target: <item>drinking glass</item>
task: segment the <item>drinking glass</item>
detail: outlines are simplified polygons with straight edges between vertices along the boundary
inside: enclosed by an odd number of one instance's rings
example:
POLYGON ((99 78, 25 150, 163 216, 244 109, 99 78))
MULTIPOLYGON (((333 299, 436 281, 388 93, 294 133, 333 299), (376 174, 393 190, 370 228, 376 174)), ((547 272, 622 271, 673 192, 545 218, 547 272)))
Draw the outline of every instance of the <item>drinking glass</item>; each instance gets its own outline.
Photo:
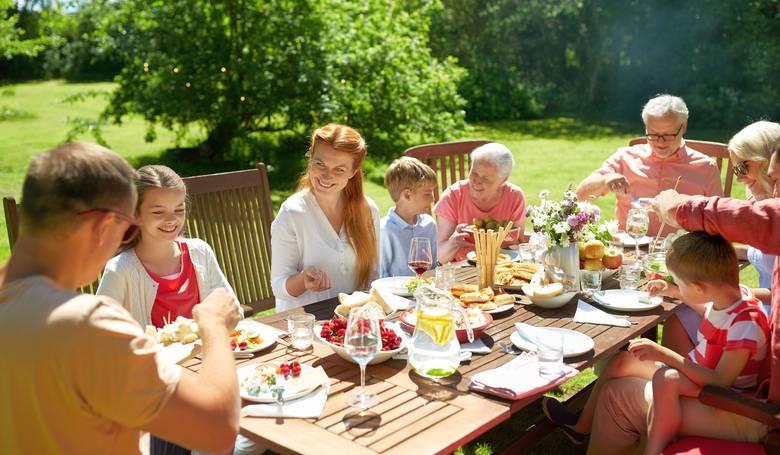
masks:
POLYGON ((536 339, 539 375, 545 378, 556 378, 560 376, 562 372, 563 358, 563 347, 564 343, 563 336, 559 333, 544 332, 537 335, 536 339))
POLYGON ((534 263, 536 258, 536 247, 526 243, 527 244, 521 244, 517 245, 517 249, 521 262, 534 263))
POLYGON ((348 396, 346 400, 348 405, 364 409, 370 408, 378 403, 377 395, 365 391, 365 370, 367 365, 381 349, 381 341, 378 317, 371 311, 366 311, 362 308, 353 308, 349 314, 344 341, 344 349, 360 367, 361 386, 359 391, 348 396))
POLYGON ((313 328, 315 320, 315 316, 313 314, 303 313, 290 315, 287 320, 289 333, 291 338, 291 345, 294 349, 302 351, 307 350, 312 346, 313 336, 313 328))
POLYGON ((449 264, 445 264, 440 266, 435 269, 435 284, 437 288, 450 292, 452 286, 454 283, 454 272, 452 266, 449 264))
POLYGON ((408 256, 407 263, 411 270, 419 277, 432 265, 432 257, 430 239, 420 237, 416 237, 411 239, 408 256))
POLYGON ((647 234, 649 223, 648 211, 644 209, 630 209, 626 221, 626 231, 635 241, 635 254, 637 259, 640 257, 638 240, 647 234))
POLYGON ((640 260, 626 260, 621 267, 620 274, 620 288, 626 290, 635 290, 637 289, 641 278, 642 264, 640 260))
POLYGON ((580 270, 581 286, 582 290, 589 298, 595 292, 597 292, 601 289, 602 273, 600 270, 595 271, 591 270, 580 270))

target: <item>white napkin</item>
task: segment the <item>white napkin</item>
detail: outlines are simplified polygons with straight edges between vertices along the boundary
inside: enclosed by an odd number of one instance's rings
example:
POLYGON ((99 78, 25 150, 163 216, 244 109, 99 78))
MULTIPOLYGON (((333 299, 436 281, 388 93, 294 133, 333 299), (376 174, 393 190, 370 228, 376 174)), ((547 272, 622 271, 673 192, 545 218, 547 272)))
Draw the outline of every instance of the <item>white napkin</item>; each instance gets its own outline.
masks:
POLYGON ((516 330, 520 336, 521 345, 517 347, 532 352, 537 352, 536 339, 538 334, 545 329, 522 323, 515 323, 516 330))
POLYGON ((491 352, 491 348, 487 346, 481 338, 477 338, 474 342, 470 343, 460 344, 460 352, 470 352, 478 354, 487 354, 491 352))
POLYGON ((319 418, 327 400, 330 384, 328 383, 305 396, 291 401, 287 401, 281 406, 275 403, 254 404, 243 407, 241 412, 241 416, 258 417, 295 418, 319 418))
POLYGON ((545 378, 540 376, 538 370, 538 360, 536 354, 523 353, 511 361, 495 369, 484 371, 474 375, 470 384, 470 389, 495 395, 512 400, 516 400, 526 397, 541 394, 553 388, 577 374, 577 370, 565 364, 561 364, 561 372, 559 376, 554 378, 545 378))
POLYGON ((597 308, 582 300, 578 300, 577 309, 573 319, 574 322, 583 323, 607 325, 621 327, 630 327, 631 323, 626 319, 617 317, 611 314, 605 312, 597 308))

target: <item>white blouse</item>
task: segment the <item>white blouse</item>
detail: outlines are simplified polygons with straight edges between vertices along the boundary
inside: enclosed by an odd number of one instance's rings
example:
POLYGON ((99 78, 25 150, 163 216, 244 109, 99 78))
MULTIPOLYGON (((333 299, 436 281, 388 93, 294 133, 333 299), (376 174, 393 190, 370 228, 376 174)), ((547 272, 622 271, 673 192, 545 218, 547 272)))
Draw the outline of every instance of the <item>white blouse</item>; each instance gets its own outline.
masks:
MULTIPOLYGON (((344 228, 337 234, 333 228, 311 192, 306 189, 292 195, 284 202, 271 226, 271 282, 276 301, 276 311, 283 311, 326 299, 334 297, 340 292, 350 293, 355 291, 355 277, 356 255, 347 238, 344 228), (331 289, 319 292, 306 291, 298 297, 291 296, 287 291, 286 282, 292 276, 299 273, 306 267, 315 267, 325 272, 331 282, 331 289)), ((378 209, 374 201, 367 197, 377 241, 379 241, 379 220, 378 209)), ((378 278, 379 272, 378 256, 370 279, 378 278)))

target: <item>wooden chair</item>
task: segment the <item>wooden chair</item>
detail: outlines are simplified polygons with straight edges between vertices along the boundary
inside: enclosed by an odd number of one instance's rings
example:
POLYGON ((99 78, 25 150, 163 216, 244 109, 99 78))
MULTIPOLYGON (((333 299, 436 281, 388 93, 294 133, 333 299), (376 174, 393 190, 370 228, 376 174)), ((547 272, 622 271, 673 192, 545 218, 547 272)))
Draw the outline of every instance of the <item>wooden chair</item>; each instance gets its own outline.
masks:
POLYGON ((460 180, 467 178, 467 174, 470 163, 470 154, 476 147, 492 142, 487 140, 467 140, 414 146, 405 151, 404 155, 416 158, 427 164, 436 172, 440 182, 434 190, 435 201, 439 200, 441 194, 447 187, 460 180))
MULTIPOLYGON (((728 151, 727 144, 714 142, 685 139, 685 143, 693 149, 705 154, 715 159, 717 166, 722 175, 724 159, 726 163, 726 169, 725 180, 723 183, 723 192, 725 197, 730 197, 732 189, 734 175, 733 170, 733 164, 730 159, 728 151)), ((648 143, 646 137, 638 137, 629 141, 629 146, 648 143)))
MULTIPOLYGON (((240 302, 248 307, 244 308, 246 316, 256 311, 274 308, 275 302, 270 283, 270 224, 274 217, 266 168, 261 162, 256 169, 183 178, 188 190, 188 211, 186 225, 186 235, 199 238, 209 243, 214 250, 220 266, 233 287, 240 302)), ((18 205, 12 197, 5 197, 3 202, 10 245, 12 249, 18 236, 18 205)), ((80 290, 85 293, 95 293, 99 280, 80 290)))
POLYGON ((255 312, 273 308, 275 303, 270 281, 270 226, 273 219, 273 210, 266 166, 261 162, 256 169, 190 177, 184 178, 188 194, 188 209, 186 225, 187 235, 205 240, 213 248, 220 266, 233 287, 240 302, 251 307, 255 312))
MULTIPOLYGON (((19 222, 18 212, 20 205, 16 203, 15 198, 11 197, 3 197, 3 205, 6 223, 6 228, 8 236, 10 250, 12 250, 18 238, 19 222)), ((94 294, 99 284, 100 276, 98 276, 94 282, 80 288, 80 292, 94 294)))

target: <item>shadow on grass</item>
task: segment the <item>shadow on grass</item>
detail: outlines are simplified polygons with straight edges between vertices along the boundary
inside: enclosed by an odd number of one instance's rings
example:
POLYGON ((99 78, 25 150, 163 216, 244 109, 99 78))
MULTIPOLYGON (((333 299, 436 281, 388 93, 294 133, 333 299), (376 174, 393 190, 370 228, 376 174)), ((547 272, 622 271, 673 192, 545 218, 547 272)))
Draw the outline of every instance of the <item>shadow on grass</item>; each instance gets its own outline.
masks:
POLYGON ((599 138, 607 136, 616 136, 637 135, 641 133, 641 123, 636 125, 612 121, 597 121, 567 117, 555 117, 546 119, 528 120, 518 120, 502 121, 474 124, 477 131, 481 129, 490 130, 503 134, 521 135, 533 138, 581 140, 599 138))

